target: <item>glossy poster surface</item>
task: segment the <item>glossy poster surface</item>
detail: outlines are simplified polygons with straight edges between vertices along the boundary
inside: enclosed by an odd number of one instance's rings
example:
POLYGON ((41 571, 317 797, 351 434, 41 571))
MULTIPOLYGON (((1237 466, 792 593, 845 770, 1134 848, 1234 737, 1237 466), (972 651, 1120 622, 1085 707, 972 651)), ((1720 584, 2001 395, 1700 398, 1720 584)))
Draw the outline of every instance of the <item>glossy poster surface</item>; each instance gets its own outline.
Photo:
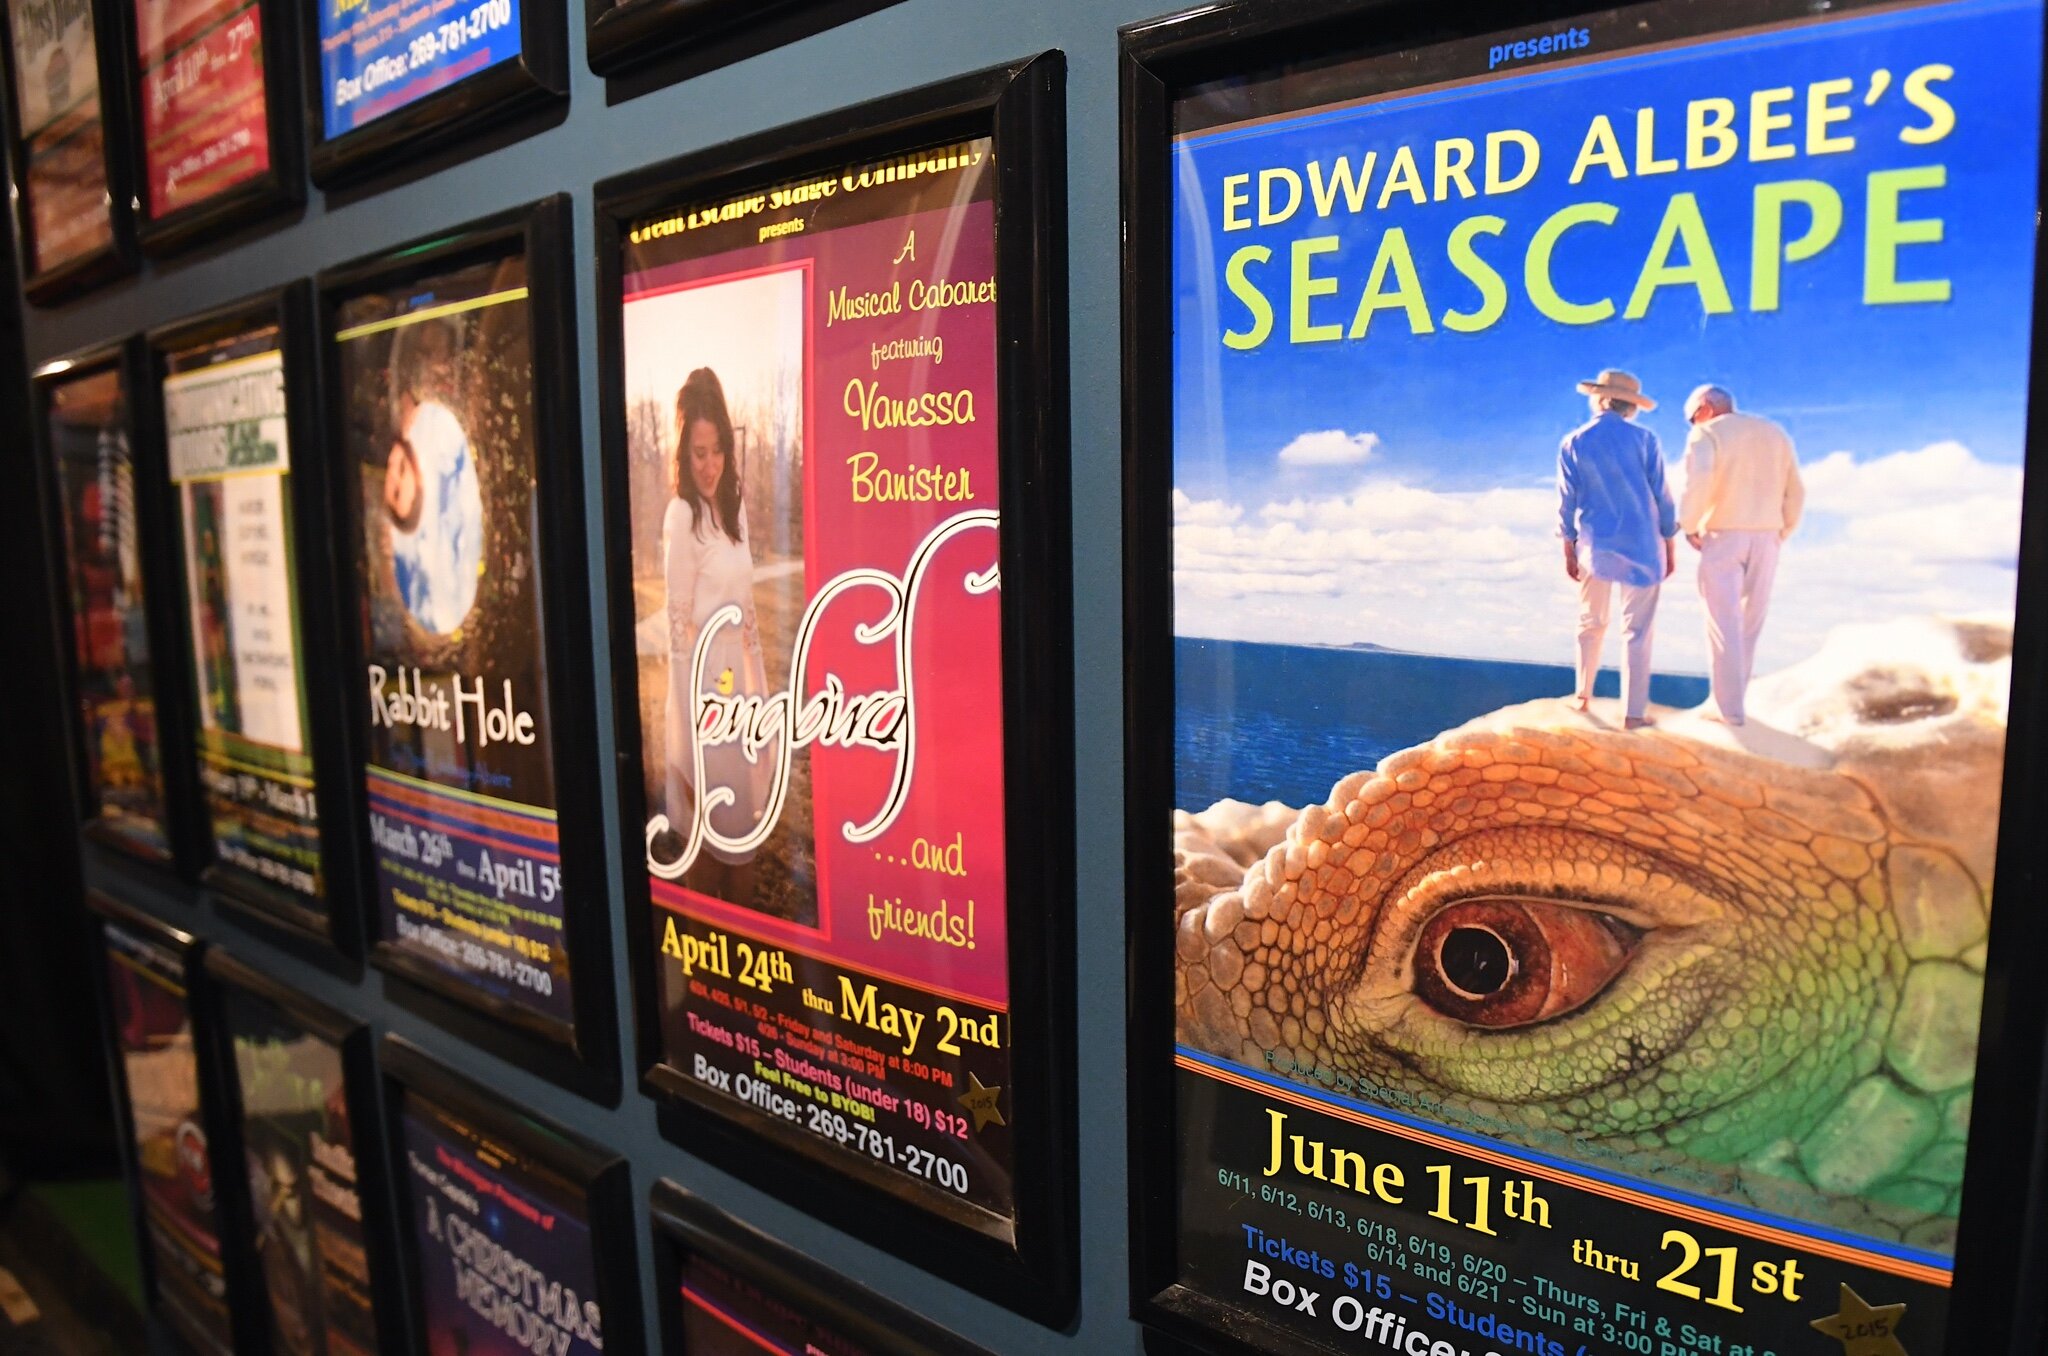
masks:
POLYGON ((164 789, 144 595, 135 479, 125 395, 118 369, 108 369, 50 385, 47 407, 74 637, 76 698, 85 733, 87 816, 148 855, 167 855, 164 789))
POLYGON ((13 79, 24 160, 22 170, 32 229, 31 273, 46 271, 112 244, 96 39, 90 0, 9 0, 8 15, 13 45, 13 79))
POLYGON ((283 358, 274 326, 170 355, 162 392, 169 474, 179 514, 189 637, 194 662, 201 785, 217 861, 296 893, 315 906, 321 898, 318 816, 299 648, 294 542, 291 529, 292 461, 286 420, 283 358))
POLYGON ((378 1348, 361 1197, 358 1192, 355 1134, 348 1103, 340 1049, 259 996, 227 985, 220 1003, 233 1048, 254 1234, 253 1250, 267 1297, 271 1347, 282 1356, 374 1356, 378 1348))
POLYGON ((1891 1353, 1942 1349, 1971 1106, 2009 696, 2033 285, 2041 7, 2022 0, 1891 6, 1641 6, 1404 54, 1190 91, 1175 108, 1173 261, 1176 958, 1184 1283, 1337 1351, 1891 1353))
POLYGON ((484 70, 521 56, 520 0, 396 0, 380 5, 367 0, 319 0, 320 72, 324 94, 324 135, 334 139, 484 70))
POLYGON ((760 1356, 761 1352, 790 1356, 876 1356, 871 1346, 848 1338, 730 1270, 692 1253, 683 1258, 681 1279, 672 1300, 680 1306, 682 1340, 680 1356, 760 1356))
POLYGON ((515 1356, 540 1350, 559 1356, 594 1356, 604 1350, 602 1315, 597 1301, 595 1260, 584 1193, 554 1172, 414 1093, 407 1096, 402 1117, 403 1174, 411 1201, 421 1272, 414 1282, 424 1321, 425 1356, 515 1356))
POLYGON ((105 933, 115 1035, 132 1122, 145 1229, 158 1301, 181 1332, 215 1352, 228 1352, 232 1341, 214 1191, 214 1167, 201 1111, 198 1065, 182 956, 108 923, 105 933))
POLYGON ((978 140, 918 152, 633 224, 625 251, 624 359, 645 834, 666 1063, 710 1094, 755 1107, 846 1157, 1002 1216, 1012 1210, 999 579, 991 146, 978 140))
POLYGON ((260 10, 255 0, 134 0, 137 37, 138 97, 142 118, 149 216, 158 219, 227 191, 269 169, 270 158, 260 10))
POLYGON ((475 992, 483 999, 566 1028, 572 1014, 537 568, 532 364, 524 257, 512 257, 346 300, 338 309, 339 384, 346 417, 344 453, 359 480, 358 590, 367 601, 361 694, 368 700, 368 807, 382 939, 475 992))

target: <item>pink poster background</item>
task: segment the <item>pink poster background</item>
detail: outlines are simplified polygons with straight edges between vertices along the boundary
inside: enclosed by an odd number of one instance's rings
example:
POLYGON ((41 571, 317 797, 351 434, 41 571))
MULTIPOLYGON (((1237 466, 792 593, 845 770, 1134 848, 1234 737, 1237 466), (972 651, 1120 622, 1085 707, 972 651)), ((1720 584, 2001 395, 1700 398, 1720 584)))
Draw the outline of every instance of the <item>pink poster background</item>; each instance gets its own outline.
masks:
MULTIPOLYGON (((998 532, 977 526, 954 536, 934 554, 916 594, 909 673, 898 676, 894 633, 875 644, 860 644, 854 629, 882 620, 886 594, 868 586, 845 593, 824 613, 811 653, 807 698, 836 674, 849 696, 909 686, 915 750, 907 797, 892 825, 868 843, 846 842, 842 826, 870 821, 886 800, 898 753, 814 743, 797 751, 811 760, 819 906, 817 928, 790 923, 653 878, 656 903, 817 957, 1000 1009, 1008 1004, 999 587, 975 596, 965 582, 996 567, 998 532), (925 915, 945 905, 954 916, 972 916, 971 945, 955 946, 871 927, 870 905, 889 903, 925 915), (959 875, 911 864, 934 852, 945 860, 956 843, 959 875)), ((628 275, 626 306, 686 287, 711 285, 767 270, 811 266, 805 330, 804 577, 807 598, 844 571, 867 567, 902 577, 931 529, 960 513, 998 509, 994 305, 991 300, 937 309, 911 310, 912 285, 990 280, 994 264, 994 212, 985 201, 781 240, 628 275), (874 473, 930 468, 953 474, 970 496, 943 502, 857 502, 854 456, 871 452, 874 473), (942 391, 972 405, 972 420, 935 427, 863 427, 860 411, 873 397, 896 402, 942 391), (871 319, 832 318, 834 299, 893 289, 899 309, 871 319), (943 362, 926 356, 877 361, 882 346, 937 336, 943 343, 943 362)), ((647 757, 660 758, 660 731, 643 731, 647 757)))

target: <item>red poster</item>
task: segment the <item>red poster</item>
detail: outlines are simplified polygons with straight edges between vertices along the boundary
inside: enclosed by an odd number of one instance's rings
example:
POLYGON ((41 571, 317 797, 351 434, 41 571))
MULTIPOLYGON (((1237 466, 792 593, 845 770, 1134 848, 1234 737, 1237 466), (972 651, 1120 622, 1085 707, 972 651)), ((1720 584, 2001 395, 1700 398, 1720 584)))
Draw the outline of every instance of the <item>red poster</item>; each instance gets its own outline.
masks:
POLYGON ((979 140, 904 157, 639 224, 627 249, 624 332, 647 850, 667 1063, 704 1089, 767 1112, 836 1151, 1002 1217, 1012 1213, 1011 1115, 994 282, 995 232, 990 144, 979 140))
POLYGON ((137 0, 138 57, 141 63, 140 90, 151 218, 159 219, 219 194, 269 169, 270 156, 259 7, 253 2, 238 6, 206 0, 137 0))

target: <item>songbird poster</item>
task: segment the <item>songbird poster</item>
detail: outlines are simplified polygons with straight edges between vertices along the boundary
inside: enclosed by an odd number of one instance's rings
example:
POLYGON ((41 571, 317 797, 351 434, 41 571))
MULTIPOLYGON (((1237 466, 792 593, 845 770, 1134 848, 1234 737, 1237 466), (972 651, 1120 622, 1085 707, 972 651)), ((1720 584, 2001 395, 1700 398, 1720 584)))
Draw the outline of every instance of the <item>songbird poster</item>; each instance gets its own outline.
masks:
POLYGON ((623 358, 645 857, 628 865, 648 880, 664 1062, 699 1096, 748 1107, 845 1168, 1001 1219, 1013 1212, 1007 858, 1004 824, 993 143, 980 139, 917 149, 670 210, 629 224, 624 252, 623 358))
POLYGON ((1192 91, 1176 103, 1172 163, 1175 964, 1187 1283, 1342 1350, 1375 1351, 1408 1335, 1532 1351, 1818 1351, 1874 1322, 1912 1352, 1938 1350, 1946 1322, 1983 988, 2010 682, 2033 297, 2042 9, 2030 0, 1899 5, 1653 4, 1192 91))

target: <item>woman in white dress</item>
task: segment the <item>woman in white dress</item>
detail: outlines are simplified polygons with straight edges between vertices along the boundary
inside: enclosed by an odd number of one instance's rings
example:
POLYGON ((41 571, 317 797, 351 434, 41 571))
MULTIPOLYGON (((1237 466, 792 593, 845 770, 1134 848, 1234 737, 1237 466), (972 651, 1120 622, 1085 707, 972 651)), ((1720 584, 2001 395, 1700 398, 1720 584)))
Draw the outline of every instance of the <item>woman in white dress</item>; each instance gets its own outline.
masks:
MULTIPOLYGON (((734 432, 719 379, 708 367, 689 374, 676 399, 677 440, 673 474, 674 495, 666 509, 663 531, 669 629, 669 671, 666 730, 666 808, 672 829, 687 840, 697 797, 692 781, 698 693, 690 691, 692 662, 700 630, 722 606, 738 604, 743 625, 722 627, 712 639, 703 672, 701 695, 767 695, 753 590, 753 567, 735 455, 734 432)), ((779 750, 771 743, 750 763, 739 740, 706 746, 703 771, 709 787, 730 788, 735 800, 711 811, 710 825, 729 840, 754 830, 763 810, 766 772, 779 750)), ((705 841, 685 876, 685 885, 698 892, 744 906, 753 905, 754 852, 735 853, 705 841)))

